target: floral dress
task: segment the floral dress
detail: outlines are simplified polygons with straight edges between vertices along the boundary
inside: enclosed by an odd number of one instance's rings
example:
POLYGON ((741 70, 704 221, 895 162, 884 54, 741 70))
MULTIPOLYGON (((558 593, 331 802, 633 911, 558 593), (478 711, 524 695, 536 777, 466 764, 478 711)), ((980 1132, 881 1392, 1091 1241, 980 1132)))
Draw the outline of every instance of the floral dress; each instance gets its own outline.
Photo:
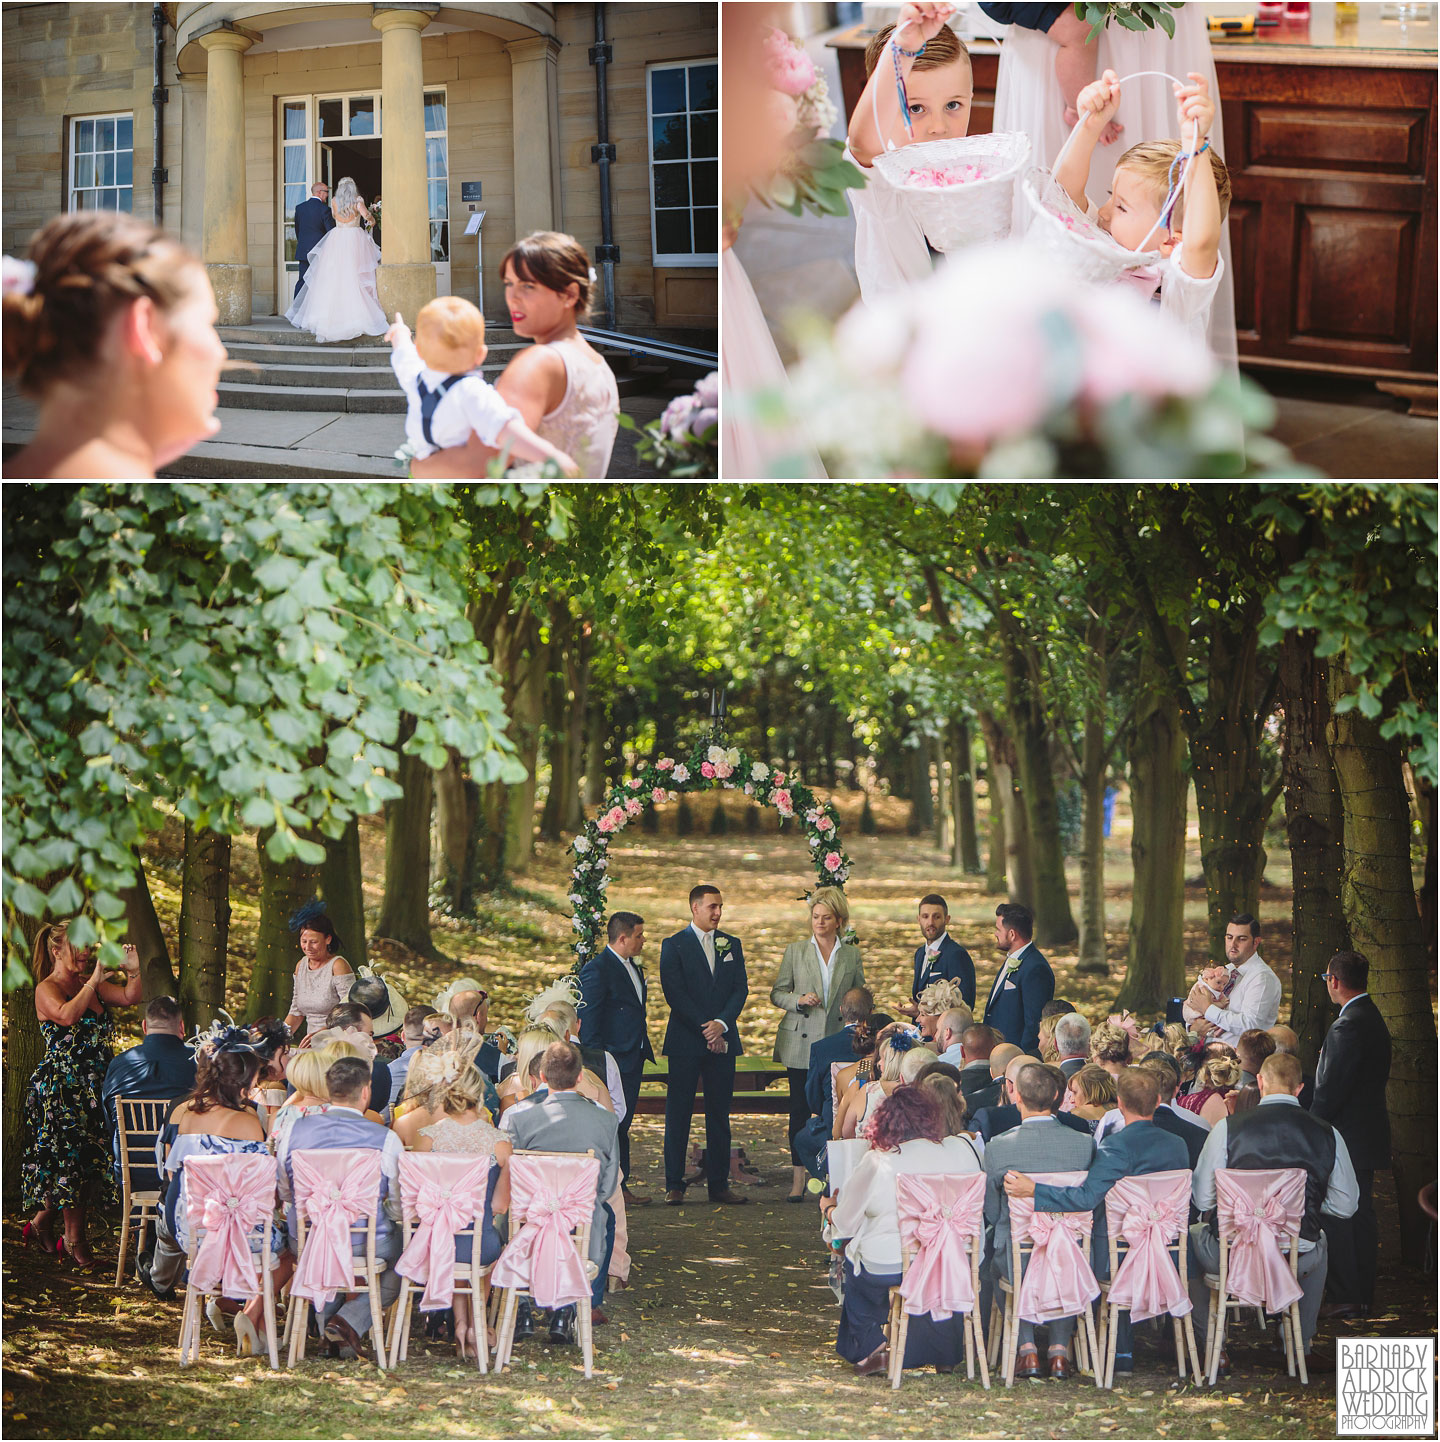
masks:
POLYGON ((112 1056, 114 1025, 109 1011, 87 1011, 70 1027, 43 1019, 39 1024, 47 1051, 30 1079, 24 1104, 28 1142, 20 1169, 25 1207, 74 1207, 88 1202, 103 1205, 113 1201, 116 1195, 108 1121, 101 1100, 102 1083, 112 1056))

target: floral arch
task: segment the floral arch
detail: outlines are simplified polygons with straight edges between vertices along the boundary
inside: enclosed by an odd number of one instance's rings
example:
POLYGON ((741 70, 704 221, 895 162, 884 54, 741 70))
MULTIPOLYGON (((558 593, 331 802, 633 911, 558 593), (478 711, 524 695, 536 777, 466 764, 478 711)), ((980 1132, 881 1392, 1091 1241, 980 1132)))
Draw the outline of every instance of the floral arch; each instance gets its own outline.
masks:
POLYGON ((608 878, 608 849, 611 839, 655 804, 675 799, 682 793, 717 789, 737 790, 774 808, 783 821, 798 817, 804 828, 819 886, 831 885, 844 889, 852 864, 839 838, 838 814, 832 802, 821 802, 797 778, 750 757, 743 749, 725 744, 727 737, 718 729, 701 739, 686 762, 662 757, 615 786, 596 815, 574 839, 568 851, 574 856, 570 901, 574 909, 572 925, 576 933, 574 971, 603 948, 608 878))

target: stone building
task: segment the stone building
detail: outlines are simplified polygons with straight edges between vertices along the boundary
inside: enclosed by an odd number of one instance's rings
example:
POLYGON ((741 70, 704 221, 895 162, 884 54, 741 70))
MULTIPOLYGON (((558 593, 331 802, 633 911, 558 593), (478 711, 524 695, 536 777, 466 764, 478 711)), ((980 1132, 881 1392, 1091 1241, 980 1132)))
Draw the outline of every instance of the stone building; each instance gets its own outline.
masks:
POLYGON ((383 3, 4 4, 3 13, 3 240, 5 253, 22 255, 31 232, 57 211, 90 207, 127 209, 181 232, 207 263, 225 324, 285 311, 297 271, 291 215, 314 181, 352 176, 366 200, 380 199, 380 300, 410 316, 436 293, 479 298, 492 321, 505 318, 497 261, 517 236, 550 228, 574 234, 612 281, 614 323, 619 329, 715 331, 719 234, 717 6, 713 3, 383 3), (601 171, 607 171, 611 250, 605 251, 601 171), (613 160, 598 142, 602 93, 613 160))

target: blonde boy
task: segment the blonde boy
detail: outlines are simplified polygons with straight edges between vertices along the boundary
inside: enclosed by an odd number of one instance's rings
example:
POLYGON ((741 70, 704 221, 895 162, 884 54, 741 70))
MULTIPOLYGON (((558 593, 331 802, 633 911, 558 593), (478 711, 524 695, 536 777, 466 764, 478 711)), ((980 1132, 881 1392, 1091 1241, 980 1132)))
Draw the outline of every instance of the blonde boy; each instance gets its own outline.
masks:
POLYGON ((902 196, 872 167, 874 159, 889 146, 966 136, 974 94, 969 52, 945 22, 954 12, 953 5, 913 1, 902 6, 898 25, 883 27, 866 48, 867 83, 851 118, 848 136, 849 155, 868 172, 866 189, 846 191, 856 218, 856 268, 863 299, 868 302, 931 275, 934 263, 924 233, 902 196), (900 111, 894 60, 887 45, 893 34, 897 40, 901 73, 905 81, 912 133, 907 133, 900 111), (874 117, 877 103, 882 133, 876 133, 874 117))
POLYGON ((1208 142, 1216 111, 1204 78, 1192 71, 1189 86, 1176 87, 1180 127, 1186 143, 1168 139, 1142 143, 1129 148, 1117 162, 1111 194, 1104 206, 1097 208, 1084 191, 1095 146, 1120 105, 1121 92, 1114 70, 1083 89, 1076 103, 1084 121, 1055 177, 1076 204, 1126 249, 1138 250, 1158 221, 1169 189, 1169 177, 1177 155, 1187 149, 1191 127, 1198 123, 1199 154, 1193 164, 1194 172, 1168 220, 1151 235, 1148 248, 1161 253, 1158 282, 1160 304, 1199 339, 1205 341, 1210 310, 1224 270, 1219 245, 1232 194, 1228 170, 1208 142))
POLYGON ((392 346, 391 366, 408 400, 406 435, 418 458, 468 441, 472 432, 487 446, 498 450, 508 446, 513 457, 529 461, 553 460, 567 476, 578 474, 578 467, 570 457, 537 435, 525 422, 520 411, 509 405, 479 372, 487 354, 484 319, 477 307, 460 297, 448 296, 428 302, 418 314, 414 342, 398 311, 386 338, 392 346))

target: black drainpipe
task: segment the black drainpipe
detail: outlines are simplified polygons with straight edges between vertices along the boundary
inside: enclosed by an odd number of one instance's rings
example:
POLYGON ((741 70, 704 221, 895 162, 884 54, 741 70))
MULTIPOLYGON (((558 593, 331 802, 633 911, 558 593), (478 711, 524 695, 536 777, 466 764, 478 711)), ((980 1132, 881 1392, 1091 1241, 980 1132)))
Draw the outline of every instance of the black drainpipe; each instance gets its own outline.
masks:
POLYGON ((597 142, 592 148, 592 162, 599 166, 602 242, 595 253, 601 269, 606 329, 613 330, 616 323, 615 298, 615 268, 620 258, 619 248, 613 242, 613 224, 610 181, 610 168, 616 157, 615 146, 608 139, 608 106, 606 68, 613 58, 610 44, 605 37, 605 3, 597 3, 594 7, 595 45, 589 50, 589 59, 596 72, 597 142))
POLYGON ((164 107, 168 99, 168 90, 162 83, 162 72, 166 23, 163 4, 155 3, 152 9, 154 40, 152 103, 153 117, 153 160, 152 177, 153 199, 153 221, 156 226, 163 225, 163 203, 164 187, 168 180, 168 171, 164 168, 163 137, 163 119, 164 107))

